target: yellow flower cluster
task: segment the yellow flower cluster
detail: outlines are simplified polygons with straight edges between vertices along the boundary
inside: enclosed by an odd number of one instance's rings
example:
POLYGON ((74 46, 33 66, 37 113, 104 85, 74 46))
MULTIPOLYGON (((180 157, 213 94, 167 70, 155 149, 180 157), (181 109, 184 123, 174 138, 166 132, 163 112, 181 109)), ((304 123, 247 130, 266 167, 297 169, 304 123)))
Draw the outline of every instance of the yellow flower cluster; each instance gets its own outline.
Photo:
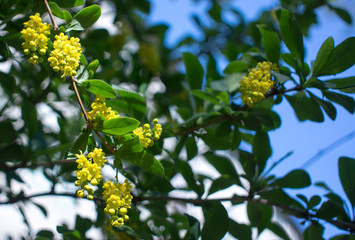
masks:
POLYGON ((150 147, 154 145, 154 140, 159 140, 163 130, 161 124, 159 124, 158 119, 154 119, 153 122, 154 126, 153 129, 151 129, 149 124, 144 124, 143 128, 141 127, 138 128, 133 131, 133 133, 139 137, 140 142, 144 148, 150 147))
POLYGON ((244 104, 246 104, 250 107, 253 107, 255 103, 259 102, 265 98, 265 93, 271 89, 274 85, 274 83, 271 79, 271 71, 277 72, 278 70, 277 65, 270 62, 265 61, 261 63, 259 62, 256 67, 249 70, 249 75, 242 78, 244 79, 240 81, 240 86, 239 90, 241 94, 241 98, 244 104))
POLYGON ((105 98, 99 95, 97 95, 94 102, 91 105, 92 110, 89 112, 88 113, 88 117, 93 126, 93 127, 97 127, 98 124, 102 121, 118 118, 119 118, 119 114, 116 112, 111 110, 111 108, 106 106, 105 99, 105 98), (101 118, 103 117, 104 119, 101 118))
POLYGON ((76 173, 77 179, 75 183, 76 186, 80 186, 80 189, 76 192, 78 197, 84 197, 84 192, 86 191, 88 193, 87 198, 91 200, 93 199, 93 195, 94 191, 88 183, 89 181, 92 186, 97 186, 100 182, 102 180, 101 169, 106 161, 105 157, 105 153, 100 149, 95 148, 93 151, 88 154, 89 161, 83 154, 76 154, 77 159, 76 162, 78 164, 77 168, 79 169, 76 173))
POLYGON ((37 64, 43 62, 43 58, 39 56, 45 55, 47 50, 47 43, 49 39, 47 36, 51 34, 50 33, 51 25, 46 23, 42 23, 42 20, 38 12, 34 15, 30 16, 30 20, 24 23, 25 28, 21 31, 22 37, 25 41, 22 45, 25 54, 30 56, 29 62, 33 64, 37 64))
POLYGON ((124 224, 124 222, 128 221, 129 219, 127 212, 130 207, 133 197, 130 192, 133 187, 130 182, 126 179, 123 184, 119 183, 113 183, 110 181, 104 183, 103 188, 104 189, 103 194, 103 199, 105 200, 106 206, 104 210, 106 214, 111 215, 111 222, 112 226, 116 227, 120 226, 124 224))
POLYGON ((77 74, 76 69, 78 68, 81 54, 82 52, 81 44, 79 42, 79 38, 73 37, 72 36, 69 40, 67 35, 64 35, 64 33, 59 33, 61 34, 55 36, 56 39, 53 44, 54 50, 52 51, 48 60, 50 64, 54 71, 60 71, 62 74, 61 78, 63 79, 67 76, 74 76, 77 74))

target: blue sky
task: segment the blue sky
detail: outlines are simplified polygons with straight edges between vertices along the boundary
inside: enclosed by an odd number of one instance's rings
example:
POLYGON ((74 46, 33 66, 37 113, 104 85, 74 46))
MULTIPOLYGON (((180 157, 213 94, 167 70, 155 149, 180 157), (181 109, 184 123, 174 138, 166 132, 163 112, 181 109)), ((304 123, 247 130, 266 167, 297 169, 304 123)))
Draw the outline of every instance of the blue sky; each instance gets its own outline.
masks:
MULTIPOLYGON (((324 123, 316 123, 308 121, 303 122, 299 122, 288 102, 284 99, 282 103, 274 107, 274 110, 279 113, 282 120, 281 128, 269 133, 270 138, 273 149, 273 153, 270 163, 274 162, 290 151, 294 151, 293 155, 276 167, 272 173, 278 176, 282 176, 286 174, 290 171, 301 167, 306 162, 321 150, 323 150, 337 140, 355 130, 354 121, 354 116, 349 113, 340 106, 336 106, 337 110, 337 117, 334 122, 326 116, 324 123)), ((197 14, 204 20, 209 1, 202 1, 198 4, 191 4, 189 0, 171 0, 157 1, 152 1, 152 14, 149 21, 154 24, 159 23, 165 23, 169 24, 169 29, 167 33, 167 45, 173 45, 185 35, 191 35, 198 38, 201 34, 191 19, 192 14, 197 14)), ((331 11, 324 7, 317 10, 318 20, 318 25, 312 27, 310 33, 309 37, 304 39, 306 50, 306 60, 309 64, 314 60, 321 45, 329 36, 333 37, 336 45, 340 43, 354 33, 354 25, 350 26, 345 23, 331 11)), ((351 139, 337 148, 319 158, 316 162, 306 168, 312 179, 312 184, 321 181, 326 183, 329 187, 345 198, 345 194, 342 189, 338 175, 338 158, 341 156, 355 157, 354 147, 355 139, 351 139)), ((263 9, 277 6, 278 1, 272 0, 261 1, 255 0, 249 1, 234 1, 233 4, 240 9, 248 20, 256 19, 263 9)), ((355 21, 355 6, 351 0, 341 0, 333 2, 341 7, 345 7, 350 13, 355 21)), ((324 194, 324 192, 315 187, 303 190, 301 193, 307 196, 311 196, 314 194, 324 194)), ((328 238, 339 231, 328 224, 327 223, 325 237, 328 238)), ((336 77, 355 76, 355 70, 353 66, 350 70, 336 76, 336 77)), ((222 62, 220 65, 222 69, 226 63, 222 62)), ((289 192, 292 193, 300 193, 300 190, 289 192)), ((284 48, 284 53, 288 50, 284 48)))

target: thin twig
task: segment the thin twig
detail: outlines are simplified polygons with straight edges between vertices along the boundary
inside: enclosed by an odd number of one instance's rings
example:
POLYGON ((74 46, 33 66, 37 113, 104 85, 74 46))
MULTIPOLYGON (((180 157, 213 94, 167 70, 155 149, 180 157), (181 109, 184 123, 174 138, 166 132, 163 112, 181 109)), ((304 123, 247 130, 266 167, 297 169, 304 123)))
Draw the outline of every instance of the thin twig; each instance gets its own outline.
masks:
POLYGON ((55 31, 57 33, 59 29, 54 19, 54 17, 48 4, 47 0, 44 0, 44 3, 46 7, 50 17, 52 24, 53 28, 55 31))

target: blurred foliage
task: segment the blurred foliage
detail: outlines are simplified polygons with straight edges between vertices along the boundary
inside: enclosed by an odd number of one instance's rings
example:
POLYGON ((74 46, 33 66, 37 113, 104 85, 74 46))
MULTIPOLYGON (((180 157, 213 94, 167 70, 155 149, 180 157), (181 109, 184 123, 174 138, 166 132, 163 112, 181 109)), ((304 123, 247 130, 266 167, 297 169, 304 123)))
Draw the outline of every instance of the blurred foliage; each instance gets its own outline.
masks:
MULTIPOLYGON (((252 239, 252 229, 259 235, 267 228, 282 239, 291 239, 280 222, 275 221, 276 208, 282 209, 285 215, 303 219, 307 227, 303 234, 303 239, 322 239, 326 222, 340 229, 339 234, 331 239, 354 239, 355 227, 355 160, 346 156, 339 159, 339 176, 347 199, 342 198, 323 183, 316 183, 326 194, 308 198, 301 194, 290 196, 285 189, 301 189, 311 186, 311 176, 304 170, 297 168, 279 179, 269 173, 273 167, 288 157, 290 153, 269 168, 265 168, 273 151, 268 132, 281 126, 281 119, 272 107, 286 100, 300 121, 324 122, 325 115, 335 121, 337 114, 334 104, 342 106, 350 113, 354 113, 355 103, 351 94, 355 92, 355 77, 337 78, 333 76, 355 65, 355 37, 349 38, 336 46, 332 37, 328 38, 319 49, 316 59, 311 63, 305 62, 303 38, 308 35, 311 26, 317 24, 317 9, 327 7, 349 25, 353 21, 347 10, 335 7, 335 2, 326 0, 280 0, 280 8, 264 10, 256 21, 248 22, 231 1, 210 0, 207 23, 198 16, 192 16, 203 37, 199 39, 188 36, 172 47, 165 46, 167 25, 148 25, 147 20, 151 10, 151 1, 145 0, 134 1, 54 0, 48 3, 60 26, 59 30, 80 38, 84 53, 76 79, 86 110, 97 92, 108 99, 106 104, 123 116, 120 120, 108 121, 96 130, 119 137, 102 136, 110 145, 118 148, 115 155, 97 139, 91 129, 87 129, 74 92, 68 81, 62 82, 59 75, 51 70, 49 64, 33 65, 27 62, 22 51, 20 33, 24 23, 35 10, 43 16, 49 16, 42 0, 1 0, 0 5, 0 63, 10 68, 1 72, 0 89, 0 171, 6 180, 0 189, 2 204, 19 204, 18 208, 28 228, 28 234, 22 238, 50 239, 59 234, 64 239, 87 239, 86 231, 97 227, 107 239, 221 239, 227 233, 238 239, 252 239), (47 229, 34 233, 30 227, 31 218, 22 211, 33 199, 24 192, 16 192, 13 187, 15 182, 26 185, 18 168, 41 169, 44 176, 52 186, 52 191, 43 195, 56 195, 55 186, 59 184, 74 184, 73 154, 91 150, 100 145, 109 157, 112 167, 134 184, 134 206, 128 213, 130 219, 126 225, 117 228, 107 225, 102 199, 95 199, 97 216, 96 222, 77 215, 73 230, 65 224, 58 225, 56 234, 47 229), (239 83, 252 67, 263 60, 278 64, 280 71, 273 74, 275 84, 264 100, 249 108, 240 101, 239 83), (150 122, 157 117, 163 125, 163 136, 153 147, 143 150, 136 139, 128 133, 142 123, 150 122), (100 6, 106 2, 114 15, 114 31, 90 27, 99 19, 101 12, 100 6), (238 205, 247 202, 246 206, 249 223, 238 223, 223 205, 222 200, 238 205), (209 200, 207 196, 232 186, 238 186, 246 193, 218 201, 209 200), (195 172, 190 160, 199 158, 218 172, 219 177, 215 178, 195 172), (205 221, 199 220, 185 209, 189 203, 201 207, 205 221), (197 198, 174 198, 169 194, 175 190, 191 193, 197 198), (228 65, 222 72, 216 65, 221 58, 227 59, 228 65), (181 176, 185 182, 177 186, 173 181, 176 176, 181 176), (249 151, 240 149, 241 142, 251 146, 249 151), (181 207, 171 207, 170 202, 179 203, 181 207), (144 218, 140 217, 142 211, 150 213, 144 218), (226 14, 235 20, 226 20, 226 14), (191 48, 191 52, 180 52, 191 48)), ((35 204, 45 214, 54 210, 35 204)), ((72 198, 75 193, 65 193, 72 198)))

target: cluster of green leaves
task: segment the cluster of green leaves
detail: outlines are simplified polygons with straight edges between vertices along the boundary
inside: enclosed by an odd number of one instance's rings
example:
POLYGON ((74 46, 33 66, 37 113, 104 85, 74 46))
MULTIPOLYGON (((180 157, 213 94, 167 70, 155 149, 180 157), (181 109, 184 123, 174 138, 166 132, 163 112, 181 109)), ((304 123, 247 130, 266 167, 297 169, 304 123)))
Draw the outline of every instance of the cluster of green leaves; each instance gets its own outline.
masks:
MULTIPOLYGON (((326 6, 348 23, 352 21, 347 12, 324 1, 280 1, 282 9, 265 11, 255 22, 246 22, 241 13, 227 2, 211 1, 208 13, 208 23, 203 23, 197 15, 193 19, 204 35, 198 40, 187 36, 174 47, 164 45, 167 25, 148 26, 145 20, 150 12, 150 0, 122 1, 107 1, 114 12, 114 21, 119 31, 113 35, 106 29, 98 29, 90 27, 100 18, 101 9, 91 1, 76 0, 48 1, 54 15, 64 21, 58 30, 80 38, 85 51, 76 78, 82 100, 89 111, 94 95, 100 94, 107 99, 107 105, 121 114, 121 118, 104 121, 96 128, 108 144, 114 147, 115 153, 95 138, 91 128, 80 130, 86 123, 78 110, 68 116, 65 108, 79 109, 74 93, 45 63, 35 68, 22 58, 20 31, 34 8, 43 14, 46 10, 41 1, 1 1, 0 12, 4 34, 1 40, 1 61, 10 64, 10 71, 1 73, 2 98, 8 102, 0 105, 0 146, 1 156, 0 169, 6 176, 6 187, 0 189, 3 196, 11 201, 18 199, 35 203, 32 199, 25 199, 25 192, 13 192, 13 181, 23 182, 17 168, 37 165, 53 187, 61 182, 73 182, 74 164, 62 164, 56 168, 49 163, 72 156, 80 151, 91 150, 100 144, 108 156, 112 155, 114 168, 121 170, 135 186, 135 207, 128 213, 130 220, 127 225, 119 228, 106 227, 102 203, 97 203, 97 220, 93 221, 78 216, 73 230, 64 225, 57 226, 57 232, 65 238, 86 238, 86 232, 92 227, 99 228, 107 238, 129 237, 133 239, 151 239, 155 237, 173 239, 221 239, 228 233, 238 239, 252 239, 253 228, 259 235, 267 228, 284 240, 290 238, 280 222, 274 220, 276 206, 284 210, 284 215, 302 219, 309 225, 303 234, 303 239, 321 239, 324 232, 323 222, 328 222, 342 230, 348 231, 346 235, 338 235, 332 239, 351 239, 354 222, 355 189, 354 185, 355 159, 344 157, 339 158, 339 175, 347 200, 322 183, 314 184, 325 191, 324 195, 305 196, 301 194, 290 195, 286 189, 302 189, 311 185, 311 178, 305 170, 297 169, 277 178, 270 173, 276 165, 288 157, 290 153, 267 168, 273 149, 267 132, 280 128, 281 118, 272 108, 286 98, 300 121, 324 122, 324 113, 335 121, 337 113, 334 102, 354 114, 355 102, 349 94, 354 93, 355 77, 337 78, 331 76, 342 72, 354 65, 355 38, 349 38, 336 46, 331 37, 324 41, 312 65, 304 61, 305 50, 303 40, 311 25, 316 23, 316 8, 326 6), (239 82, 251 67, 262 61, 270 61, 278 64, 280 71, 274 74, 275 86, 263 101, 250 108, 240 102, 239 82), (141 123, 148 122, 146 117, 153 115, 165 120, 163 139, 149 149, 143 149, 137 136, 131 133, 141 123), (243 224, 232 218, 221 202, 205 200, 210 196, 233 186, 241 188, 247 195, 236 195, 229 200, 235 205, 247 203, 248 224, 243 224), (200 221, 190 213, 171 208, 168 203, 173 200, 168 194, 175 190, 193 193, 197 200, 181 199, 184 206, 189 202, 201 207, 205 221, 200 221), (197 172, 191 165, 198 156, 219 173, 217 178, 197 172), (59 130, 45 124, 45 117, 39 115, 39 107, 44 105, 56 114, 59 130), (222 54, 230 62, 221 73, 216 64, 222 54), (181 176, 185 184, 175 186, 174 178, 181 176), (226 13, 235 18, 238 24, 223 19, 226 13), (195 49, 193 53, 176 54, 185 48, 195 49), (21 116, 13 116, 9 112, 20 108, 21 116), (141 209, 150 212, 145 219, 140 218, 141 209), (182 74, 178 63, 184 63, 186 72, 182 74), (151 92, 154 85, 160 85, 160 90, 151 92), (149 108, 146 108, 145 98, 149 98, 149 108), (222 150, 228 153, 233 151, 238 154, 221 154, 222 150), (250 150, 241 147, 241 143, 246 144, 250 150), (64 108, 57 103, 67 103, 64 108), (202 57, 207 64, 201 64, 202 57)), ((36 234, 43 238, 53 238, 53 232, 43 230, 36 234)), ((40 209, 46 214, 46 208, 37 204, 40 209)), ((26 224, 31 220, 24 217, 26 224)))

